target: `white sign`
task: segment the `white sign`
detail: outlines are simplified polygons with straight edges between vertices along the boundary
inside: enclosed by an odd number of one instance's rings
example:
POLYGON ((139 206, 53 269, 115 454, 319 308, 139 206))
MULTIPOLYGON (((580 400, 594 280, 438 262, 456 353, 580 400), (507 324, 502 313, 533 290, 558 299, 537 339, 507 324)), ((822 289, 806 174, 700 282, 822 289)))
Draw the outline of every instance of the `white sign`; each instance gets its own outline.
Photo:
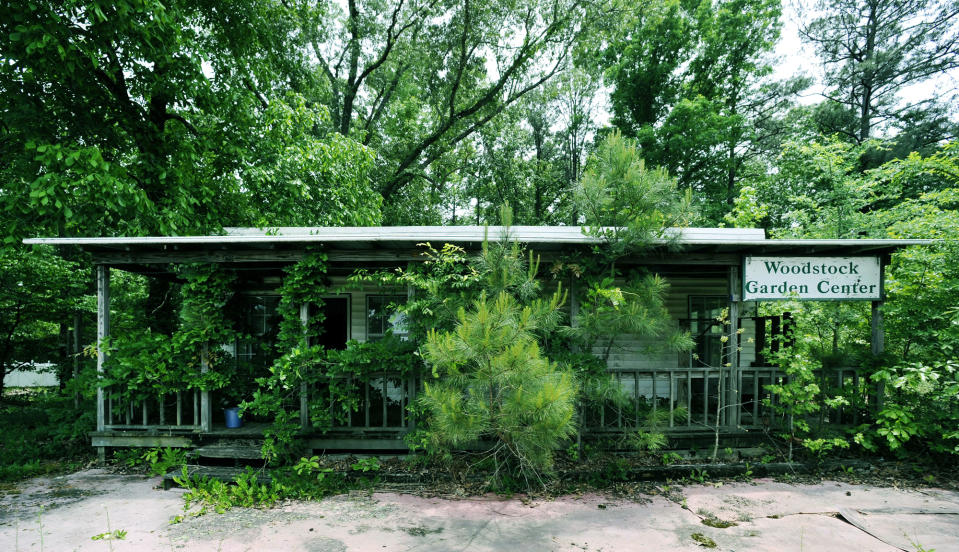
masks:
POLYGON ((786 299, 815 300, 880 300, 882 295, 881 269, 879 257, 769 257, 747 256, 744 263, 743 280, 743 301, 786 299))

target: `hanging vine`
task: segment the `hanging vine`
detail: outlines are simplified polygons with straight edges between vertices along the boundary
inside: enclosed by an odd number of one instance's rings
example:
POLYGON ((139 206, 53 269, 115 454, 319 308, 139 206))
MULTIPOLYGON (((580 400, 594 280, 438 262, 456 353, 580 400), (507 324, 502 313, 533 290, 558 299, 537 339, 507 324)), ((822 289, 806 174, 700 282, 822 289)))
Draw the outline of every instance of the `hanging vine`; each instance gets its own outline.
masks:
POLYGON ((125 401, 137 401, 191 389, 210 391, 224 388, 231 383, 232 365, 230 353, 215 345, 232 342, 236 337, 232 320, 226 316, 224 307, 234 294, 235 273, 215 265, 191 264, 177 266, 177 274, 182 278, 180 319, 178 327, 172 335, 154 332, 148 329, 115 336, 108 345, 110 353, 100 385, 111 389, 113 396, 125 401), (203 370, 204 354, 207 362, 207 371, 203 370))

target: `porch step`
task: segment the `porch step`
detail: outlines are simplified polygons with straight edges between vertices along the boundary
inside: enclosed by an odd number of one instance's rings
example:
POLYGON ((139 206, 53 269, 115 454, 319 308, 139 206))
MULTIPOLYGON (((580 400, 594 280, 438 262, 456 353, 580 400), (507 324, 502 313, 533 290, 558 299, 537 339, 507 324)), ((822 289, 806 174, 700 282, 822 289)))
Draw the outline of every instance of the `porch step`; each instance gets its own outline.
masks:
POLYGON ((253 460, 263 460, 261 449, 262 445, 262 441, 254 440, 243 440, 223 439, 214 443, 194 449, 193 456, 197 459, 205 458, 210 459, 253 460))

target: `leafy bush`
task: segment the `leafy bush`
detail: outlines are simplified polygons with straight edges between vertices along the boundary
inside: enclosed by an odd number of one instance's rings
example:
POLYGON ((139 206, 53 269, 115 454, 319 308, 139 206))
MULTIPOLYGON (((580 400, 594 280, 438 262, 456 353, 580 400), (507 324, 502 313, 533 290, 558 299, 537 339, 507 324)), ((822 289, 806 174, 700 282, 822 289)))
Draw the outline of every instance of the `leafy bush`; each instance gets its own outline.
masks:
POLYGON ((0 480, 17 480, 47 473, 76 468, 89 462, 93 457, 88 435, 95 427, 94 412, 89 403, 81 403, 80 408, 74 408, 72 397, 63 396, 52 390, 41 390, 18 395, 15 400, 6 400, 0 407, 0 460, 0 480))

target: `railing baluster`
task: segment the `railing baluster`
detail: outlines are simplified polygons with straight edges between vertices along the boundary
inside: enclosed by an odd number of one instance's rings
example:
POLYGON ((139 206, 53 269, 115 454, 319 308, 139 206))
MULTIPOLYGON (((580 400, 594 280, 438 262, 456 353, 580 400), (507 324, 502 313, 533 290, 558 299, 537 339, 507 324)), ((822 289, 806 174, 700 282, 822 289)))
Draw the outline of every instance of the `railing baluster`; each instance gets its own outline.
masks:
POLYGON ((148 415, 147 400, 143 399, 141 402, 142 416, 142 422, 144 426, 148 425, 148 415))
POLYGON ((759 425, 759 420, 758 416, 759 412, 759 370, 753 370, 753 416, 752 425, 759 425))
POLYGON ((181 427, 182 423, 182 395, 181 391, 176 391, 176 425, 181 427))
POLYGON ((166 425, 165 410, 165 394, 161 394, 159 397, 159 401, 158 405, 159 409, 159 423, 161 426, 166 425))
POLYGON ((674 427, 674 419, 675 397, 675 377, 676 375, 674 371, 669 371, 669 426, 670 428, 674 427))
POLYGON ((657 372, 653 370, 652 375, 652 383, 651 387, 652 401, 652 412, 655 414, 657 410, 657 372))
POLYGON ((704 389, 703 406, 704 419, 703 421, 705 425, 709 425, 709 419, 708 415, 709 409, 708 407, 709 403, 708 399, 709 397, 709 374, 707 369, 703 369, 703 380, 704 384, 703 389, 704 389))
POLYGON ((687 402, 687 427, 691 427, 692 423, 693 412, 692 401, 692 396, 691 371, 686 371, 687 398, 686 396, 687 402))

